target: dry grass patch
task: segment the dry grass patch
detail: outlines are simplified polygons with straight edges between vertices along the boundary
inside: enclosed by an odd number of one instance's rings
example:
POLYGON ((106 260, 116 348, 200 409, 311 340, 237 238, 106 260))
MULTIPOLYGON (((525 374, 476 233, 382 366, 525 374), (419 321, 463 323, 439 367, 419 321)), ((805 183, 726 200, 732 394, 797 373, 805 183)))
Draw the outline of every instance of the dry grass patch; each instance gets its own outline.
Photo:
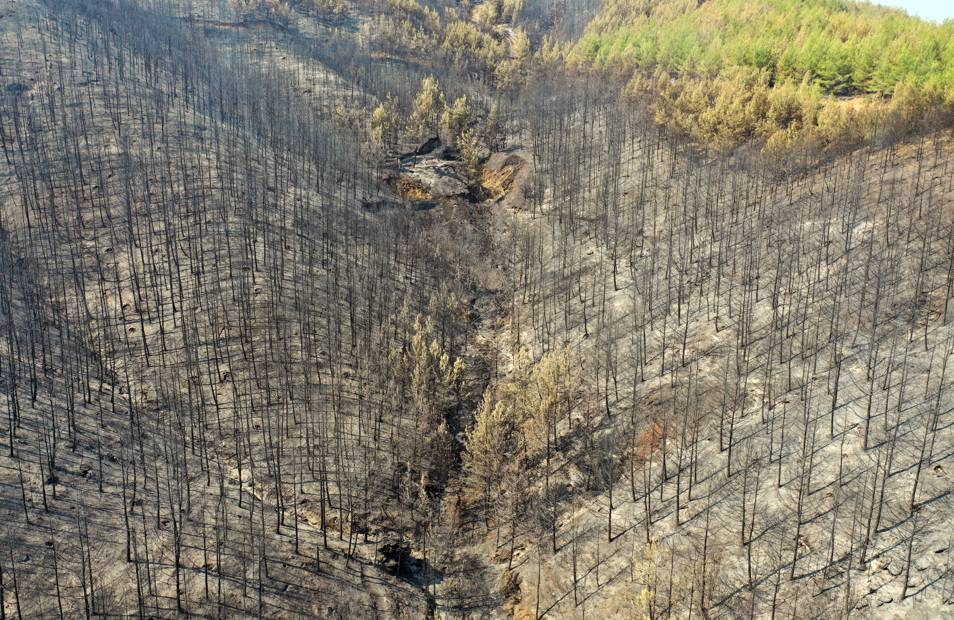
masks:
POLYGON ((419 180, 409 177, 404 176, 399 179, 397 188, 401 196, 408 200, 416 201, 427 200, 432 200, 431 194, 427 191, 419 180))

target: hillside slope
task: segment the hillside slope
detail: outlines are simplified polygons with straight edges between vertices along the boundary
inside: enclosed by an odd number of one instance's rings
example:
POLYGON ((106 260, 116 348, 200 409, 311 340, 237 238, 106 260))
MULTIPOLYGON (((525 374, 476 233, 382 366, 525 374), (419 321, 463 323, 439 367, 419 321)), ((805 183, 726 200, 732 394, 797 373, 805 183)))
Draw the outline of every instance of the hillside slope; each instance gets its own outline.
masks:
POLYGON ((520 231, 508 239, 514 290, 510 342, 544 364, 566 364, 565 379, 546 379, 556 407, 535 398, 541 380, 515 356, 512 371, 487 398, 513 417, 487 414, 485 424, 508 438, 495 447, 517 463, 491 480, 507 499, 484 504, 492 522, 507 523, 513 510, 536 511, 536 520, 500 534, 495 553, 518 574, 525 594, 515 607, 527 617, 730 617, 939 617, 950 612, 950 477, 951 389, 954 194, 950 183, 954 146, 947 134, 894 148, 862 150, 806 173, 779 178, 742 161, 699 156, 676 140, 661 139, 646 120, 611 106, 588 115, 581 106, 556 119, 532 141, 545 190, 531 211, 501 214, 502 228, 520 231), (546 148, 563 126, 574 123, 590 137, 567 150, 546 148))
MULTIPOLYGON (((369 207, 398 199, 362 153, 366 149, 343 110, 367 107, 370 97, 314 58, 306 40, 294 45, 268 24, 248 29, 222 3, 51 2, 5 6, 0 28, 2 76, 0 230, 0 347, 4 428, 0 475, 4 526, 0 533, 4 617, 148 616, 153 617, 423 617, 431 607, 407 539, 417 525, 401 505, 418 502, 418 485, 444 467, 427 453, 436 427, 421 433, 412 404, 390 409, 395 390, 407 389, 393 358, 415 334, 431 342, 437 329, 452 334, 434 346, 459 354, 466 335, 457 305, 467 290, 421 240, 441 216, 369 207), (416 327, 415 315, 428 312, 428 328, 416 327)), ((470 375, 455 387, 466 396, 470 375)))
MULTIPOLYGON (((710 81, 659 71, 655 103, 621 95, 611 73, 565 64, 561 54, 592 6, 510 0, 476 5, 405 0, 27 0, 0 6, 0 599, 6 617, 451 618, 943 617, 954 609, 952 519, 954 487, 954 139, 900 93, 871 104, 922 131, 833 155, 804 142, 797 167, 748 149, 720 151, 659 124, 660 114, 715 123, 727 111, 760 123, 785 92, 802 118, 820 119, 866 100, 823 94, 819 85, 771 83, 753 67, 724 64, 710 81), (716 110, 692 117, 691 102, 716 110)), ((766 137, 755 130, 725 135, 742 141, 766 137)))

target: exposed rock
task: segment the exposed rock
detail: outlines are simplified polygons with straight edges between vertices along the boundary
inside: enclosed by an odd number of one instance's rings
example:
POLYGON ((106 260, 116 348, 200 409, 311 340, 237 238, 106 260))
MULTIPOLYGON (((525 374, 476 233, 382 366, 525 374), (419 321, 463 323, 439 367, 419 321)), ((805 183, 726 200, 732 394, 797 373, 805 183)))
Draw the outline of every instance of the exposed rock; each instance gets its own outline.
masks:
POLYGON ((399 157, 402 161, 416 157, 430 154, 442 144, 439 138, 435 136, 428 139, 415 148, 415 150, 404 154, 399 157))
POLYGON ((410 200, 438 200, 452 198, 469 194, 470 189, 463 176, 457 169, 457 163, 425 156, 412 159, 402 165, 398 186, 401 195, 410 200))

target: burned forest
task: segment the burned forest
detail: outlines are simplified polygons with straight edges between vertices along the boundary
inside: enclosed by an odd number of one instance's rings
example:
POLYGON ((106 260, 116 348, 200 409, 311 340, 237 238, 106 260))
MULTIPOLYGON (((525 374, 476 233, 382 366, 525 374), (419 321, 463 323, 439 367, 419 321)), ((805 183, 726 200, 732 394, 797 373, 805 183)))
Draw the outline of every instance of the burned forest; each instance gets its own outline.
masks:
POLYGON ((809 0, 810 11, 768 70, 721 63, 711 80, 679 63, 666 31, 738 14, 736 0, 481 0, 5 0, 0 12, 0 618, 569 618, 942 618, 954 614, 954 91, 928 74, 862 76, 860 59, 846 82, 817 69, 789 82, 778 66, 796 75, 813 11, 835 11, 861 33, 912 31, 932 41, 938 75, 954 68, 954 29, 865 4, 809 0), (650 64, 635 42, 650 26, 659 51, 650 64))

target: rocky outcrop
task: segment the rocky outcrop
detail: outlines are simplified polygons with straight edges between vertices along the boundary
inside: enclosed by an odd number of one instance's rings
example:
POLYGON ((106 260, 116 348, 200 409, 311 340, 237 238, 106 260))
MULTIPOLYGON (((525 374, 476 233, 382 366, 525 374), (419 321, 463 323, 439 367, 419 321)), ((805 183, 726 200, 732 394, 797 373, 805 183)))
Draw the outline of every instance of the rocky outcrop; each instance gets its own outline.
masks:
POLYGON ((422 201, 441 201, 469 195, 471 190, 463 169, 463 164, 458 160, 456 151, 450 147, 442 146, 437 138, 432 138, 413 151, 401 157, 397 185, 397 189, 404 198, 413 202, 422 201))

